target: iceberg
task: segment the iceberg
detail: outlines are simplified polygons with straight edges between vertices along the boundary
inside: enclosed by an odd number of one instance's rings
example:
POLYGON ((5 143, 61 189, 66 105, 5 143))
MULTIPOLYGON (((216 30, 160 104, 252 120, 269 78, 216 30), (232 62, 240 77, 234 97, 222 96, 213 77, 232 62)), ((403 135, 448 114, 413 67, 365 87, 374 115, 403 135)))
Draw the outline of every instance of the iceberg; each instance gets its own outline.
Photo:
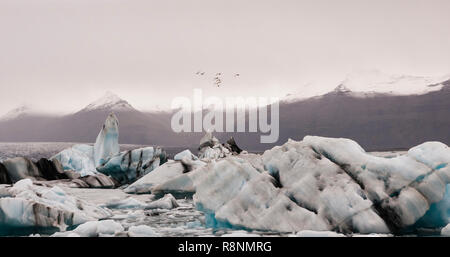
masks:
MULTIPOLYGON (((152 193, 153 188, 170 180, 186 172, 185 166, 182 161, 168 161, 132 184, 125 188, 123 192, 130 193, 141 194, 148 193, 152 193)), ((191 163, 191 169, 194 170, 207 164, 203 162, 198 160, 191 163)))
POLYGON ((50 236, 55 237, 99 237, 114 236, 119 233, 124 232, 123 226, 119 223, 112 220, 103 220, 99 221, 89 221, 85 223, 80 225, 72 231, 62 232, 57 232, 50 236))
POLYGON ((198 160, 198 157, 193 154, 192 154, 190 150, 187 149, 183 151, 179 153, 178 153, 174 156, 174 160, 177 161, 181 161, 181 160, 186 158, 190 160, 198 160))
POLYGON ((211 132, 207 132, 201 139, 200 141, 199 152, 199 159, 203 160, 206 159, 215 159, 222 158, 226 156, 231 154, 229 150, 222 145, 217 138, 213 136, 211 132))
POLYGON ((81 177, 92 176, 98 176, 99 172, 111 177, 120 184, 124 184, 131 183, 148 173, 166 161, 167 157, 166 153, 159 147, 147 147, 124 152, 120 152, 118 140, 119 133, 118 120, 114 114, 110 114, 107 118, 93 146, 82 144, 75 145, 70 148, 64 150, 52 157, 51 160, 58 161, 61 165, 64 171, 74 171, 80 174, 81 177))
POLYGON ((50 188, 33 185, 32 179, 24 179, 19 181, 12 186, 0 187, 0 234, 6 234, 6 235, 35 232, 42 231, 64 231, 69 227, 78 225, 89 221, 93 221, 106 218, 112 215, 108 210, 101 208, 65 193, 61 188, 56 186, 50 188))
POLYGON ((175 198, 170 194, 168 194, 163 197, 154 201, 147 203, 140 201, 132 197, 128 197, 124 199, 116 198, 118 199, 113 199, 106 203, 101 205, 101 207, 105 207, 111 209, 146 209, 144 210, 153 209, 171 209, 179 207, 179 206, 175 198))
POLYGON ((317 231, 307 230, 303 230, 298 232, 297 232, 295 236, 298 237, 345 237, 345 235, 330 231, 317 231))
POLYGON ((147 205, 144 203, 132 197, 129 197, 125 199, 114 199, 110 201, 103 205, 102 206, 112 209, 128 209, 145 208, 147 205))
POLYGON ((167 194, 167 195, 146 205, 145 209, 171 209, 179 207, 179 206, 176 200, 171 194, 167 194))
POLYGON ((82 176, 94 175, 97 173, 96 168, 94 164, 94 147, 89 145, 79 144, 71 147, 62 151, 51 158, 53 160, 58 160, 61 164, 64 170, 70 170, 74 171, 78 173, 82 176))
POLYGON ((102 165, 97 167, 97 171, 112 177, 121 184, 131 183, 150 172, 160 165, 167 161, 167 155, 161 148, 147 147, 123 152, 110 158, 107 162, 102 165))
POLYGON ((12 184, 11 178, 9 176, 8 171, 7 171, 5 166, 1 163, 0 164, 0 184, 12 184))
POLYGON ((37 166, 30 160, 26 158, 22 157, 17 157, 8 159, 3 162, 3 165, 7 173, 10 180, 14 183, 23 179, 29 178, 32 179, 37 179, 41 178, 42 180, 42 175, 37 166))
MULTIPOLYGON (((392 232, 397 232, 405 227, 413 225, 426 214, 432 204, 443 201, 448 202, 445 196, 447 185, 450 181, 450 170, 448 166, 450 162, 449 148, 440 142, 428 142, 413 148, 404 155, 388 159, 369 155, 355 142, 348 139, 337 139, 306 136, 303 141, 319 154, 337 165, 363 190, 366 197, 373 203, 372 208, 386 221, 392 232)), ((431 227, 439 227, 437 219, 429 222, 431 227)), ((438 219, 448 220, 447 213, 441 213, 445 216, 438 219)))
POLYGON ((160 235, 156 232, 150 227, 146 225, 139 225, 137 226, 131 226, 128 230, 128 236, 131 237, 157 237, 160 235))
MULTIPOLYGON (((218 227, 253 230, 286 232, 313 231, 332 231, 345 234, 394 234, 405 233, 410 228, 420 226, 424 223, 430 228, 439 228, 448 224, 449 202, 450 153, 447 146, 437 142, 428 142, 413 148, 405 154, 389 158, 379 157, 367 153, 353 140, 306 136, 301 142, 290 140, 285 144, 265 151, 263 155, 241 154, 218 159, 210 159, 206 164, 187 173, 182 173, 182 168, 171 169, 160 167, 161 170, 173 171, 169 176, 158 175, 157 169, 148 183, 135 182, 141 186, 146 185, 154 195, 172 194, 179 197, 192 196, 197 209, 205 213, 205 222, 208 227, 218 227)), ((143 191, 134 185, 129 191, 143 191)))
POLYGON ((96 141, 94 145, 94 163, 95 167, 100 166, 107 162, 110 158, 118 154, 120 150, 118 141, 119 135, 119 123, 117 118, 112 112, 107 118, 102 128, 97 137, 96 141))

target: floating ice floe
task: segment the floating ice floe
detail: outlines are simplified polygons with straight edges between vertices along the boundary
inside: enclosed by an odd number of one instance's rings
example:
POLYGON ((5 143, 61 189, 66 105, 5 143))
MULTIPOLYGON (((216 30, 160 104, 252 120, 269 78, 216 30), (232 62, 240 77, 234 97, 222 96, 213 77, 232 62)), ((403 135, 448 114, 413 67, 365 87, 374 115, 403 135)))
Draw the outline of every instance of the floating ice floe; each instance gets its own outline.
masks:
POLYGON ((67 194, 60 188, 56 186, 51 188, 33 185, 32 179, 23 179, 11 186, 2 185, 0 188, 0 234, 10 234, 19 233, 22 231, 64 231, 67 227, 81 224, 90 221, 107 218, 112 215, 109 211, 79 199, 67 194))
POLYGON ((249 232, 242 230, 238 230, 240 231, 234 231, 231 233, 222 235, 221 237, 259 237, 261 236, 257 234, 247 233, 249 232))
POLYGON ((161 236, 150 227, 146 225, 139 225, 137 226, 131 226, 128 230, 128 236, 133 237, 156 237, 161 236))
POLYGON ((163 197, 159 199, 153 201, 149 203, 142 202, 132 197, 130 197, 123 199, 114 199, 100 206, 105 207, 112 209, 171 209, 176 208, 179 206, 175 198, 170 194, 168 194, 163 197))
POLYGON ((51 236, 55 237, 104 237, 113 236, 119 233, 124 232, 123 226, 119 223, 112 220, 103 220, 99 221, 89 221, 85 223, 80 225, 72 231, 62 232, 57 232, 51 236))
POLYGON ((307 230, 303 230, 296 233, 295 236, 300 237, 345 237, 345 235, 331 231, 317 231, 307 230))
POLYGON ((144 203, 132 197, 127 197, 129 198, 121 199, 114 199, 111 201, 110 201, 103 205, 102 206, 112 209, 127 209, 144 208, 147 206, 146 203, 144 203))
POLYGON ((171 209, 179 207, 179 206, 176 200, 171 194, 167 194, 167 195, 146 205, 145 209, 171 209))
POLYGON ((0 184, 11 184, 12 182, 7 170, 6 171, 6 167, 2 164, 4 163, 0 163, 0 184))

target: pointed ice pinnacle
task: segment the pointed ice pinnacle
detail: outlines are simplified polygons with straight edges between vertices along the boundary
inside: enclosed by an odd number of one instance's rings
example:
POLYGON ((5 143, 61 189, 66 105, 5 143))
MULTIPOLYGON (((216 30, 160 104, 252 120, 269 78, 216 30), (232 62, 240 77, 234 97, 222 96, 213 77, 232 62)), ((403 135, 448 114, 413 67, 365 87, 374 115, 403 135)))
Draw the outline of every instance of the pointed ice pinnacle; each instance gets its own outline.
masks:
POLYGON ((347 88, 344 84, 341 84, 335 88, 334 91, 334 92, 339 93, 347 93, 351 92, 351 90, 347 88))
POLYGON ((107 117, 102 129, 98 135, 94 147, 94 161, 95 167, 102 165, 108 161, 111 157, 118 154, 120 149, 118 141, 119 133, 119 125, 117 117, 112 113, 107 117))

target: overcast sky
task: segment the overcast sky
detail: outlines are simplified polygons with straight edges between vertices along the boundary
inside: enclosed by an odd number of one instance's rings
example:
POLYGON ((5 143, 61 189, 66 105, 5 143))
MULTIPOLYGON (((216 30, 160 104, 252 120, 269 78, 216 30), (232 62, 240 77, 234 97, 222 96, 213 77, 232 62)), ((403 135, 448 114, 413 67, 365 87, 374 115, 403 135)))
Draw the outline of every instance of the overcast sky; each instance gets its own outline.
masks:
POLYGON ((159 0, 0 0, 0 114, 25 103, 47 111, 66 112, 77 110, 110 90, 128 101, 138 109, 151 109, 156 106, 169 107, 173 96, 192 96, 193 87, 202 88, 207 95, 230 96, 283 96, 291 92, 327 91, 332 89, 352 71, 363 69, 377 69, 390 73, 435 76, 450 74, 450 1, 446 0, 341 0, 315 1, 287 0, 159 0), (215 72, 223 73, 223 85, 217 89, 212 82, 215 72), (198 71, 206 72, 205 76, 194 75, 198 71), (238 72, 239 78, 233 77, 238 72))

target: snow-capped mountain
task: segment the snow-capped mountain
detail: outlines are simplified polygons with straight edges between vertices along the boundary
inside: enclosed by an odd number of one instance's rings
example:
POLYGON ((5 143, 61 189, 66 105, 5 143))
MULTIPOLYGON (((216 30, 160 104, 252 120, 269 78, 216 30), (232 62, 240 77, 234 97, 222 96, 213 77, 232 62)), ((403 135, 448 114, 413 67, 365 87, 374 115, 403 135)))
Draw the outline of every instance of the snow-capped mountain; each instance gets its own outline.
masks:
MULTIPOLYGON (((304 97, 301 101, 292 94, 291 101, 281 101, 279 111, 279 140, 274 144, 282 144, 289 138, 300 140, 306 135, 313 135, 350 138, 359 142, 367 150, 386 150, 394 147, 407 148, 428 141, 440 141, 450 145, 450 80, 407 76, 385 76, 378 73, 349 75, 333 89, 313 97, 304 97), (359 86, 367 82, 367 87, 359 86), (361 93, 360 88, 366 90, 361 93)), ((0 141, 9 142, 34 142, 38 141, 61 142, 94 142, 97 135, 91 133, 102 127, 104 119, 113 111, 119 119, 120 134, 119 139, 121 143, 134 144, 153 144, 169 146, 196 146, 204 133, 174 133, 171 128, 172 112, 142 112, 135 109, 126 101, 110 92, 74 114, 56 117, 33 115, 25 115, 18 119, 0 120, 0 141)), ((252 150, 264 150, 273 146, 259 143, 260 135, 256 133, 216 133, 215 137, 226 140, 232 135, 242 148, 252 150)), ((18 115, 7 115, 12 118, 18 115)))
POLYGON ((26 105, 21 105, 23 106, 20 106, 11 110, 4 115, 0 117, 0 121, 6 121, 15 119, 26 116, 27 115, 31 115, 35 113, 32 109, 32 108, 26 105))
POLYGON ((421 95, 441 90, 443 88, 443 84, 450 79, 450 75, 438 77, 432 77, 404 75, 387 74, 377 70, 365 70, 351 73, 333 90, 328 92, 317 93, 321 90, 312 90, 299 93, 290 94, 280 100, 281 102, 290 103, 304 100, 316 97, 321 97, 328 94, 346 94, 351 95, 354 97, 372 97, 381 94, 398 95, 396 96, 407 95, 421 95))
POLYGON ((386 74, 377 70, 370 70, 368 71, 362 71, 351 73, 347 77, 342 83, 344 87, 353 92, 364 92, 385 94, 404 95, 419 95, 441 90, 443 86, 442 83, 450 79, 450 76, 438 77, 429 77, 405 75, 386 74))
POLYGON ((136 110, 125 100, 124 100, 115 94, 109 91, 105 93, 105 95, 91 103, 83 109, 80 111, 94 111, 99 110, 116 111, 129 111, 136 110))

